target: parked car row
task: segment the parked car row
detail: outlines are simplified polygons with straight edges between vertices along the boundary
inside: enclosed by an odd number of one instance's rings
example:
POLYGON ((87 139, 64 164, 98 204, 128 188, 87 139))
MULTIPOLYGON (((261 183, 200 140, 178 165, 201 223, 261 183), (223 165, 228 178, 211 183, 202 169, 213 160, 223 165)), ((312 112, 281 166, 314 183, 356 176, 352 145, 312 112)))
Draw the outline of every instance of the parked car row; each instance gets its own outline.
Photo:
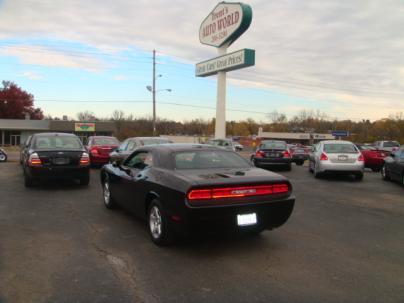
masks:
POLYGON ((76 135, 61 133, 43 133, 30 136, 21 151, 21 162, 24 176, 25 186, 30 187, 37 181, 48 179, 78 179, 82 185, 88 185, 90 180, 90 159, 95 163, 107 162, 107 154, 111 153, 111 160, 99 170, 105 207, 112 209, 118 206, 125 208, 146 221, 151 240, 158 245, 166 245, 172 243, 179 236, 190 235, 196 232, 228 232, 259 233, 266 229, 273 229, 281 226, 287 221, 293 210, 295 199, 292 192, 292 186, 288 179, 275 173, 252 166, 250 162, 232 150, 205 144, 166 144, 169 140, 158 138, 129 138, 119 145, 117 141, 108 137, 90 137, 86 148, 76 135))

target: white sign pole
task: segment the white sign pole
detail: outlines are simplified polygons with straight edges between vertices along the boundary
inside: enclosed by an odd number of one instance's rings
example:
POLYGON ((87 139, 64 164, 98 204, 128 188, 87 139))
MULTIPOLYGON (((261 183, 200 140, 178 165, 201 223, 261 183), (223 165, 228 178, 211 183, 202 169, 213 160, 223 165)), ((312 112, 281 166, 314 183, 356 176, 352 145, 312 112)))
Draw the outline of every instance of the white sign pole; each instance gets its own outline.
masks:
MULTIPOLYGON (((216 111, 215 132, 215 138, 226 138, 226 72, 220 71, 217 75, 217 100, 216 111)), ((227 54, 227 45, 218 48, 218 55, 221 56, 227 54)))

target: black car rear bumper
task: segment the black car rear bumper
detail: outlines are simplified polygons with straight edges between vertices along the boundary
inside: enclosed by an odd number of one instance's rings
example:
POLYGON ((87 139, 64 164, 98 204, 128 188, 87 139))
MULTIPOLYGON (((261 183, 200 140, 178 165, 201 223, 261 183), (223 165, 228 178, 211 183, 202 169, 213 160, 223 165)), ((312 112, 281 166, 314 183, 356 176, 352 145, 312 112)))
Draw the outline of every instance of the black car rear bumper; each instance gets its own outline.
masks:
POLYGON ((275 166, 288 166, 291 164, 292 160, 291 158, 254 158, 254 164, 256 167, 275 166))
POLYGON ((176 232, 181 234, 196 233, 216 233, 229 232, 258 231, 266 229, 273 229, 281 226, 289 219, 294 207, 295 199, 294 196, 277 200, 266 203, 225 206, 209 207, 193 208, 188 208, 185 214, 181 218, 181 220, 171 221, 176 232), (237 222, 237 215, 248 214, 255 213, 257 217, 257 224, 244 226, 239 226, 237 222))
POLYGON ((307 155, 302 155, 298 154, 300 155, 293 155, 292 160, 292 162, 296 162, 305 161, 309 159, 309 156, 307 155))
POLYGON ((45 166, 40 167, 25 167, 25 174, 29 177, 37 179, 78 179, 84 177, 89 174, 89 166, 75 167, 65 167, 45 166))

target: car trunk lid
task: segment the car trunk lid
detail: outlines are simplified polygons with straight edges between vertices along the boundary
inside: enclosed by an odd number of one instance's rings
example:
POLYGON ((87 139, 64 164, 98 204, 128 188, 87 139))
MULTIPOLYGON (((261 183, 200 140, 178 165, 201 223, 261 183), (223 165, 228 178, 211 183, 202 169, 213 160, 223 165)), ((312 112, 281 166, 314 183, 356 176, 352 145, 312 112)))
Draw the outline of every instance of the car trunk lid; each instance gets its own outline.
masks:
POLYGON ((41 150, 36 152, 41 160, 42 165, 49 166, 78 166, 80 162, 81 157, 84 151, 78 150, 72 150, 68 151, 64 150, 41 150))

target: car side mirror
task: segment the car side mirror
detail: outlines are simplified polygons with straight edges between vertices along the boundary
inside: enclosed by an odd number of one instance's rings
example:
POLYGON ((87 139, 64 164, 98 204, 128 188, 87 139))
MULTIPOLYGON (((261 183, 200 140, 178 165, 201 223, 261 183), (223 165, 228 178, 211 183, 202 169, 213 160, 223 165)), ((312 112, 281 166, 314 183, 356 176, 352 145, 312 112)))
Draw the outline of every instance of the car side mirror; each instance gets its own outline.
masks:
POLYGON ((113 167, 118 167, 122 164, 122 160, 118 159, 114 160, 112 163, 113 167))

